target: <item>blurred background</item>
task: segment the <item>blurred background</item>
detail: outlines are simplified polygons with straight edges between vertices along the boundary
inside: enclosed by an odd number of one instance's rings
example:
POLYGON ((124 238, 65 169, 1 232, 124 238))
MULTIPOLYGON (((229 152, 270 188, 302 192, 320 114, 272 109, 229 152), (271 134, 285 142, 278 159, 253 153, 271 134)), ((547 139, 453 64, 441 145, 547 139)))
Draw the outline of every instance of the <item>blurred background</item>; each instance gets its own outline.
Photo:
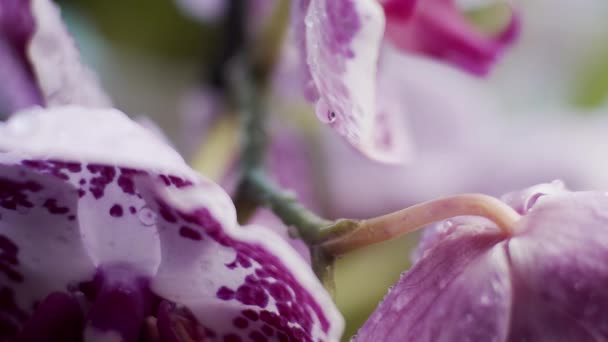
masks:
MULTIPOLYGON (((478 78, 421 56, 405 56, 399 67, 399 88, 408 109, 403 114, 412 151, 406 165, 392 166, 377 164, 360 156, 320 124, 293 84, 293 51, 285 49, 282 61, 276 70, 269 109, 273 117, 275 136, 288 131, 304 140, 299 149, 283 149, 276 162, 295 168, 299 176, 306 170, 307 184, 301 186, 313 209, 328 217, 366 217, 385 213, 438 196, 461 192, 483 192, 496 196, 538 183, 561 179, 572 189, 608 190, 608 43, 608 2, 604 0, 515 0, 522 22, 522 34, 486 78, 478 78)), ((217 55, 222 36, 217 18, 179 8, 175 0, 123 0, 119 2, 95 0, 61 0, 62 14, 79 45, 85 61, 94 69, 118 108, 151 126, 159 128, 196 168, 219 182, 235 157, 238 138, 238 125, 234 115, 223 107, 221 96, 209 87, 210 64, 217 55)), ((347 335, 354 333, 409 264, 416 237, 407 237, 353 253, 337 261, 337 302, 347 321, 347 335)), ((481 28, 495 26, 501 17, 485 0, 483 5, 465 7, 466 15, 481 28)), ((292 179, 283 181, 288 187, 292 179)))

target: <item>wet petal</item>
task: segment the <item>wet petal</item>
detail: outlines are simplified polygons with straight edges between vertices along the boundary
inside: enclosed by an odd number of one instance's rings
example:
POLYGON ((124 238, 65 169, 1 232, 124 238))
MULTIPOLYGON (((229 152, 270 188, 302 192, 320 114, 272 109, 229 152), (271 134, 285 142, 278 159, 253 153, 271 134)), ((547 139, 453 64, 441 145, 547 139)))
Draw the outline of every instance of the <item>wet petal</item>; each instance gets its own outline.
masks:
POLYGON ((561 340, 592 341, 605 339, 608 335, 608 292, 604 286, 608 281, 608 267, 605 262, 608 257, 608 195, 598 192, 567 192, 561 183, 543 184, 508 195, 523 215, 514 230, 514 235, 508 238, 497 236, 495 226, 486 221, 469 217, 456 218, 425 234, 417 264, 401 278, 359 333, 362 340, 509 340, 561 340))
POLYGON ((381 7, 375 1, 339 1, 314 0, 300 2, 297 13, 296 32, 300 40, 304 69, 305 94, 310 101, 314 102, 317 116, 321 121, 329 124, 338 133, 364 154, 375 159, 391 162, 400 161, 402 157, 392 144, 386 144, 385 133, 387 118, 386 108, 378 108, 378 63, 381 44, 384 32, 384 18, 381 7))
POLYGON ((454 0, 428 0, 422 2, 417 6, 413 15, 404 17, 401 12, 391 7, 396 1, 383 1, 388 20, 387 25, 387 35, 391 41, 399 47, 408 51, 415 51, 455 65, 474 74, 485 75, 500 55, 518 36, 520 23, 519 15, 512 9, 509 21, 501 31, 489 37, 471 24, 458 7, 454 0))
POLYGON ((100 87, 94 73, 81 63, 79 52, 62 21, 58 7, 49 0, 31 0, 32 12, 35 22, 36 29, 28 46, 27 54, 33 69, 46 106, 58 106, 71 104, 92 107, 110 107, 111 103, 108 97, 100 87))
POLYGON ((175 152, 152 133, 131 121, 123 114, 114 110, 94 110, 75 107, 63 107, 49 110, 37 108, 15 114, 10 120, 0 125, 0 181, 2 185, 0 193, 0 232, 3 252, 2 267, 4 280, 0 283, 7 298, 0 307, 9 317, 13 326, 19 326, 31 311, 35 302, 40 301, 50 292, 75 289, 80 282, 90 280, 100 264, 119 262, 133 263, 140 273, 152 274, 159 265, 159 242, 154 229, 154 213, 137 194, 134 177, 148 174, 140 169, 149 170, 150 177, 167 181, 167 186, 181 186, 187 181, 174 175, 195 180, 195 175, 175 152), (149 149, 155 150, 154 156, 149 155, 149 149))
POLYGON ((193 187, 176 190, 162 190, 144 195, 148 202, 156 202, 156 210, 161 210, 167 214, 159 216, 157 224, 163 257, 156 278, 151 282, 153 291, 164 298, 188 307, 204 327, 211 330, 214 335, 227 339, 239 337, 254 339, 258 336, 279 339, 291 337, 301 341, 338 341, 344 328, 342 318, 329 297, 308 266, 294 250, 275 233, 262 227, 238 227, 236 220, 235 209, 226 193, 216 185, 205 181, 193 187))
POLYGON ((26 107, 42 104, 43 100, 31 67, 26 56, 27 44, 33 33, 35 25, 30 6, 30 1, 16 0, 5 0, 0 3, 0 72, 3 76, 3 82, 0 94, 0 116, 4 116, 26 107))
POLYGON ((509 241, 508 249, 513 271, 512 277, 515 288, 515 303, 512 324, 512 339, 537 339, 541 336, 550 340, 574 340, 581 341, 606 339, 608 335, 608 290, 605 285, 608 280, 608 198, 604 193, 594 192, 562 192, 556 194, 540 197, 522 221, 521 232, 509 241))
POLYGON ((495 228, 486 223, 480 226, 476 224, 460 226, 423 255, 419 262, 399 280, 372 315, 360 330, 354 341, 397 341, 406 340, 427 341, 450 340, 476 340, 503 341, 507 333, 511 294, 508 272, 508 261, 504 250, 499 242, 503 239, 495 228))

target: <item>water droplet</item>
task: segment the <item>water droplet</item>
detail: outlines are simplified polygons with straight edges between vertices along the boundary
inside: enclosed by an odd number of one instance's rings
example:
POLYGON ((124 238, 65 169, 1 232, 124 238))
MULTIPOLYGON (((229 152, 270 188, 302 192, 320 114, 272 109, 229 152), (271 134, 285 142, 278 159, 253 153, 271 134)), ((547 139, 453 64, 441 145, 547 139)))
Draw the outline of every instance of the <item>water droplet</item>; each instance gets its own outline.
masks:
POLYGON ((336 111, 328 111, 328 122, 331 123, 335 122, 337 118, 337 116, 335 112, 336 111))
POLYGON ((138 211, 137 215, 140 222, 145 226, 154 226, 156 222, 157 215, 153 210, 146 206, 144 206, 138 211))
POLYGON ((485 294, 480 297, 480 302, 482 306, 486 306, 490 304, 490 297, 485 294))

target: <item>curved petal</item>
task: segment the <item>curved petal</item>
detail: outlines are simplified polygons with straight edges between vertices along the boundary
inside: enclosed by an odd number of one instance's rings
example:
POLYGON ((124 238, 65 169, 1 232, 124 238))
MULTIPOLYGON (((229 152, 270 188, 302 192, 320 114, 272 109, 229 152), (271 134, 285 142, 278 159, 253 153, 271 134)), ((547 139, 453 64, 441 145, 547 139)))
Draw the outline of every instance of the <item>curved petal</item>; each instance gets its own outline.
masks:
POLYGON ((190 179, 197 177, 196 173, 190 169, 179 154, 154 134, 131 120, 123 113, 114 109, 95 109, 77 106, 66 106, 47 109, 35 108, 22 111, 6 122, 0 124, 0 151, 13 155, 24 155, 31 159, 50 159, 109 165, 119 167, 140 169, 161 174, 170 174, 190 179))
POLYGON ((515 302, 526 303, 513 313, 512 330, 512 339, 526 338, 533 340, 541 336, 550 340, 600 340, 608 338, 608 290, 605 285, 608 281, 608 199, 605 193, 593 192, 580 192, 574 193, 563 192, 541 197, 523 219, 520 233, 509 241, 508 250, 513 271, 513 280, 515 287, 515 302))
POLYGON ((203 326, 215 336, 229 340, 236 337, 256 339, 260 337, 282 339, 290 338, 300 341, 339 341, 343 327, 343 320, 327 293, 304 261, 282 238, 275 233, 262 227, 239 227, 236 221, 235 210, 227 194, 217 185, 204 181, 196 186, 182 189, 158 189, 156 193, 144 194, 148 201, 156 204, 156 210, 166 212, 157 221, 163 257, 158 272, 151 285, 155 293, 174 302, 188 307, 203 326))
POLYGON ((1 302, 2 322, 15 327, 22 323, 37 302, 53 291, 64 291, 77 288, 78 284, 91 279, 99 265, 122 262, 134 264, 134 268, 149 275, 156 271, 160 257, 159 240, 153 227, 155 214, 141 199, 135 186, 135 177, 145 175, 163 180, 167 186, 183 186, 197 177, 177 154, 152 133, 130 120, 123 114, 114 110, 94 110, 75 107, 65 107, 46 110, 37 108, 15 114, 10 120, 0 125, 0 228, 2 250, 2 294, 8 298, 1 302), (153 157, 149 153, 150 149, 156 152, 153 157))
POLYGON ((378 107, 378 60, 384 32, 384 18, 381 7, 374 1, 361 0, 345 1, 314 0, 301 2, 299 10, 300 16, 297 20, 303 20, 296 29, 300 31, 303 58, 305 62, 305 92, 309 100, 315 102, 315 110, 318 118, 323 122, 330 124, 333 129, 361 152, 369 157, 388 162, 399 162, 402 157, 392 144, 386 144, 387 126, 385 108, 378 107))
POLYGON ((95 75, 86 66, 81 63, 78 49, 61 20, 59 9, 49 0, 30 0, 32 4, 32 14, 34 18, 36 29, 32 36, 27 51, 29 62, 33 68, 39 86, 43 94, 46 106, 58 106, 71 104, 92 107, 111 107, 111 102, 99 85, 95 75))
POLYGON ((416 7, 413 15, 404 17, 396 13, 391 13, 394 9, 389 6, 395 1, 385 1, 384 5, 389 19, 387 25, 387 35, 391 41, 399 47, 408 51, 415 51, 453 64, 474 74, 483 75, 487 74, 494 63, 506 47, 510 45, 519 34, 520 22, 519 16, 512 8, 510 20, 500 32, 491 37, 487 37, 470 23, 457 6, 454 0, 427 0, 416 7))
POLYGON ((35 25, 30 6, 30 1, 24 0, 5 0, 0 2, 0 72, 3 76, 3 84, 0 93, 0 116, 4 116, 23 108, 44 103, 42 97, 26 55, 27 44, 33 33, 35 25))
POLYGON ((508 260, 500 242, 502 238, 494 226, 486 223, 481 226, 474 224, 470 226, 463 225, 456 228, 424 255, 412 269, 403 275, 360 330, 354 341, 495 341, 504 340, 508 332, 508 322, 511 299, 511 290, 508 267, 508 260))
POLYGON ((539 198, 543 196, 564 193, 568 192, 565 187, 565 184, 560 180, 556 180, 552 182, 536 185, 523 190, 508 193, 502 196, 501 200, 516 210, 520 215, 524 215, 533 208, 539 198))

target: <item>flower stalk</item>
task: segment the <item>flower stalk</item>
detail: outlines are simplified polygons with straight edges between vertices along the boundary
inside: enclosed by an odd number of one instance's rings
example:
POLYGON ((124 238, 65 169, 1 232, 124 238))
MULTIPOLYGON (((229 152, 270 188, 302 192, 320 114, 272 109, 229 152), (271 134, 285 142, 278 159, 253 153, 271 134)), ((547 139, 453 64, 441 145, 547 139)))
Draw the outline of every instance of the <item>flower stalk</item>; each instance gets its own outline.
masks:
POLYGON ((486 218, 495 223, 500 230, 507 236, 511 236, 520 217, 516 211, 503 202, 493 197, 480 194, 462 194, 429 201, 385 215, 344 225, 329 228, 324 231, 320 243, 327 252, 332 255, 341 255, 366 246, 393 239, 412 232, 431 223, 458 216, 478 216, 486 218))

